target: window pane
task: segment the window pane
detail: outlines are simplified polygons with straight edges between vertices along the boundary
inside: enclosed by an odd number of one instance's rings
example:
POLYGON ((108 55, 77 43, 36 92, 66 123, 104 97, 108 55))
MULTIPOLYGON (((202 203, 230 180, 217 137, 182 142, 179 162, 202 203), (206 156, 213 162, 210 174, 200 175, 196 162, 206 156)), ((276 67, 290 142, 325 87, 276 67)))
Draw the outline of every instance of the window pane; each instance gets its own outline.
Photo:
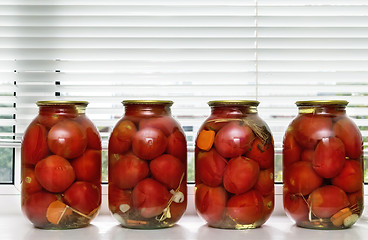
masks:
POLYGON ((108 152, 107 150, 103 150, 102 153, 102 171, 101 180, 103 183, 107 183, 108 181, 108 152))
POLYGON ((12 183, 13 181, 13 148, 1 148, 0 146, 0 183, 12 183))
POLYGON ((187 173, 187 182, 190 183, 194 183, 195 180, 194 167, 195 169, 194 165, 195 167, 194 160, 195 160, 194 157, 194 152, 189 152, 188 150, 188 155, 187 160, 188 158, 187 173))
MULTIPOLYGON (((12 138, 13 130, 13 126, 0 126, 0 179, 0 183, 13 183, 13 164, 14 166, 13 156, 14 152, 12 148, 5 147, 1 145, 1 140, 13 139, 12 138)), ((3 119, 11 119, 12 117, 8 115, 0 115, 0 120, 3 119)))

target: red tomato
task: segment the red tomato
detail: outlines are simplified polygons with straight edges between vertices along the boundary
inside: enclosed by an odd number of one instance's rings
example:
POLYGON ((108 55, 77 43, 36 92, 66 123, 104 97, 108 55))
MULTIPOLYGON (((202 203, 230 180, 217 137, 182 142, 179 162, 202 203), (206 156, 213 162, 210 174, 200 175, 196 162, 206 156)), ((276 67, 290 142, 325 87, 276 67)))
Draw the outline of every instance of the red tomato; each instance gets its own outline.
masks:
POLYGON ((270 217, 274 209, 274 201, 275 203, 274 197, 274 193, 273 191, 270 195, 266 196, 263 197, 263 223, 270 217))
POLYGON ((336 177, 332 178, 332 184, 339 187, 346 192, 350 192, 349 193, 358 191, 362 189, 363 187, 363 182, 364 178, 360 163, 354 160, 347 160, 342 170, 336 177))
POLYGON ((87 148, 91 149, 100 150, 102 149, 101 144, 101 139, 99 135, 98 129, 96 127, 91 121, 90 119, 89 119, 84 115, 81 116, 75 119, 84 129, 85 133, 86 131, 87 139, 87 148))
POLYGON ((113 131, 110 136, 109 143, 109 152, 112 153, 117 153, 121 154, 126 152, 130 149, 132 141, 132 138, 137 131, 135 124, 131 121, 127 120, 123 120, 118 123, 113 130, 113 131))
POLYGON ((153 128, 161 130, 167 137, 172 133, 173 133, 174 129, 177 128, 178 124, 171 116, 164 116, 162 117, 157 117, 145 119, 142 119, 139 124, 139 128, 140 130, 146 128, 153 128))
POLYGON ((71 207, 81 212, 82 213, 87 215, 100 206, 101 198, 101 193, 98 187, 92 183, 80 181, 76 181, 65 191, 64 196, 64 201, 71 207))
POLYGON ((166 137, 161 130, 153 128, 144 128, 139 131, 134 135, 132 145, 132 149, 135 154, 142 159, 146 160, 150 160, 155 158, 159 156, 163 153, 164 153, 167 146, 168 142, 166 137))
POLYGON ((350 119, 346 118, 342 118, 334 124, 333 130, 335 134, 335 136, 342 140, 343 144, 345 145, 346 155, 348 157, 352 159, 359 159, 363 152, 363 143, 361 134, 358 128, 350 119))
POLYGON ((332 118, 320 115, 308 114, 304 115, 299 117, 292 123, 294 135, 297 141, 303 148, 307 148, 312 149, 316 146, 318 141, 323 138, 332 137, 332 118))
POLYGON ((234 121, 227 124, 219 130, 215 137, 214 144, 216 148, 217 152, 226 158, 231 158, 239 156, 250 150, 252 142, 256 138, 252 130, 249 126, 242 124, 244 123, 234 121))
POLYGON ((86 150, 84 154, 78 158, 71 161, 71 165, 72 165, 75 172, 76 178, 77 180, 82 181, 94 182, 102 180, 101 179, 101 151, 97 150, 86 150))
POLYGON ((230 198, 227 203, 227 212, 230 217, 240 224, 253 224, 262 217, 263 211, 263 199, 261 194, 256 190, 252 190, 240 195, 236 195, 230 198))
POLYGON ((311 206, 311 210, 314 215, 320 218, 329 218, 340 210, 346 207, 350 204, 347 196, 342 189, 332 185, 328 185, 315 190, 309 195, 308 202, 309 206, 311 206))
POLYGON ((314 153, 315 151, 311 149, 306 149, 302 152, 301 159, 303 161, 305 161, 312 162, 314 158, 314 153))
POLYGON ((309 213, 309 209, 306 201, 302 196, 291 193, 290 193, 286 191, 283 195, 283 201, 285 212, 293 219, 298 223, 299 222, 306 220, 308 220, 309 213))
POLYGON ((223 182, 224 186, 227 191, 232 193, 239 194, 246 192, 252 188, 256 183, 258 179, 260 170, 257 162, 251 159, 240 156, 241 157, 234 158, 229 161, 225 169, 223 178, 223 182))
POLYGON ((75 178, 75 173, 72 166, 69 161, 59 156, 55 155, 52 155, 38 162, 35 168, 35 173, 38 181, 47 191, 52 192, 58 193, 63 192, 74 182, 75 178))
POLYGON ((65 105, 56 107, 51 105, 47 106, 42 106, 40 109, 39 114, 37 118, 38 122, 40 123, 49 129, 56 124, 56 123, 65 119, 72 118, 76 118, 78 115, 77 107, 76 109, 75 106, 69 105, 65 105))
POLYGON ((70 159, 78 157, 83 154, 87 146, 87 138, 86 133, 79 123, 71 120, 63 120, 54 125, 50 130, 48 134, 48 145, 50 150, 55 154, 61 156, 65 158, 70 159))
POLYGON ((291 193, 299 193, 305 196, 312 192, 315 189, 322 185, 324 179, 321 177, 314 171, 310 162, 303 161, 299 161, 294 163, 284 170, 284 183, 291 193))
POLYGON ((178 129, 176 129, 168 138, 168 143, 166 151, 167 153, 172 155, 176 157, 186 164, 187 160, 187 144, 186 139, 183 133, 178 129))
POLYGON ((245 156, 258 162, 259 165, 261 169, 265 169, 270 168, 274 166, 274 150, 273 143, 270 143, 265 145, 263 144, 261 139, 257 138, 253 141, 251 150, 246 153, 245 156))
POLYGON ((197 154, 196 162, 196 166, 197 178, 202 182, 209 186, 214 187, 218 186, 222 183, 224 171, 227 163, 226 159, 224 158, 223 158, 220 154, 219 155, 213 147, 210 151, 206 152, 202 151, 197 154))
POLYGON ((132 199, 133 205, 138 211, 140 215, 144 218, 149 218, 154 217, 161 214, 168 204, 169 198, 170 200, 171 195, 165 186, 154 180, 149 178, 147 178, 138 183, 133 190, 132 195, 132 199))
POLYGON ((289 130, 284 137, 283 142, 283 166, 286 167, 295 162, 300 160, 301 155, 301 151, 302 151, 300 147, 293 136, 289 130))
POLYGON ((22 178, 22 192, 26 195, 28 196, 30 194, 41 191, 42 189, 42 187, 38 181, 37 181, 35 173, 33 169, 31 168, 25 168, 24 171, 22 178))
POLYGON ((350 203, 349 208, 354 209, 358 209, 359 214, 361 214, 363 210, 364 201, 363 188, 362 189, 358 191, 353 193, 349 193, 347 194, 349 202, 350 203))
POLYGON ((129 211, 132 207, 131 195, 132 191, 130 190, 123 190, 119 188, 112 183, 109 183, 108 190, 108 195, 109 209, 114 213, 125 211, 122 213, 125 213, 129 211))
POLYGON ((25 200, 22 206, 22 209, 25 214, 32 223, 37 227, 42 227, 47 224, 49 224, 49 223, 46 217, 47 209, 51 203, 57 200, 57 195, 53 194, 43 191, 39 192, 37 192, 31 195, 27 198, 25 200))
POLYGON ((187 205, 187 185, 186 181, 183 181, 180 187, 179 191, 183 193, 184 197, 184 201, 179 203, 173 202, 171 203, 170 208, 171 217, 170 220, 172 222, 177 222, 181 217, 184 213, 186 209, 187 205))
POLYGON ((185 198, 184 202, 180 203, 178 203, 172 202, 172 203, 170 207, 170 211, 171 215, 170 221, 175 222, 176 222, 182 217, 186 210, 187 206, 187 201, 185 198))
POLYGON ((224 215, 225 211, 226 204, 227 198, 227 193, 223 187, 209 187, 203 184, 201 184, 196 186, 195 197, 195 202, 196 208, 199 214, 211 225, 215 225, 219 223, 222 219, 224 215))
POLYGON ((165 154, 158 157, 151 161, 149 166, 152 176, 157 180, 168 187, 170 189, 175 189, 179 187, 180 181, 182 177, 185 172, 185 165, 177 158, 173 156, 168 154, 165 154))
POLYGON ((27 129, 24 135, 23 139, 21 152, 22 158, 22 162, 28 165, 35 165, 39 161, 47 156, 49 151, 47 144, 47 131, 45 127, 41 124, 31 123, 27 129))
POLYGON ((71 114, 65 115, 60 115, 59 113, 51 112, 49 113, 45 113, 39 114, 37 118, 38 122, 44 126, 49 129, 53 126, 58 122, 68 118, 73 118, 77 116, 77 113, 76 113, 72 115, 71 114))
POLYGON ((271 169, 267 169, 263 170, 260 171, 259 176, 254 188, 256 189, 264 196, 270 195, 274 190, 274 170, 272 167, 271 169))
POLYGON ((127 153, 129 154, 122 155, 118 161, 113 165, 111 165, 110 172, 111 181, 120 188, 124 189, 128 189, 132 188, 137 185, 137 183, 148 176, 149 172, 149 167, 147 162, 138 158, 138 157, 131 153, 127 153))
POLYGON ((323 138, 318 144, 315 151, 314 156, 312 163, 313 169, 321 176, 325 178, 332 178, 336 176, 340 173, 344 166, 345 162, 345 149, 343 144, 341 140, 335 137, 329 138, 323 138))
MULTIPOLYGON (((229 117, 225 115, 223 116, 215 115, 211 115, 205 122, 201 128, 201 129, 210 130, 217 132, 224 126, 229 122, 218 121, 218 119, 229 118, 229 117)), ((230 118, 232 118, 231 116, 230 118)))

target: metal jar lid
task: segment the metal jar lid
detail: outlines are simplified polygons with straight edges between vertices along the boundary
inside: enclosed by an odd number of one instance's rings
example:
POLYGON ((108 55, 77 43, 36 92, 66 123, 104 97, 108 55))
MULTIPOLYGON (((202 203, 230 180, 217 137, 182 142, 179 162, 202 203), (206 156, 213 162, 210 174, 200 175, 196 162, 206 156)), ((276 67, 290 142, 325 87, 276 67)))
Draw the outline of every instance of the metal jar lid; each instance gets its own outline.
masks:
POLYGON ((124 105, 137 104, 149 104, 156 105, 154 104, 161 105, 167 105, 171 106, 173 103, 173 101, 167 100, 126 100, 122 101, 123 106, 124 105))
POLYGON ((209 101, 208 104, 209 106, 213 106, 230 105, 249 106, 253 106, 257 107, 259 105, 259 101, 253 100, 217 100, 213 101, 209 101))
POLYGON ((77 105, 86 106, 90 103, 86 101, 72 101, 58 100, 54 100, 52 101, 38 101, 36 102, 37 106, 41 106, 56 105, 77 105))
POLYGON ((348 102, 344 100, 312 100, 310 101, 298 101, 295 103, 298 107, 303 106, 323 106, 332 105, 343 106, 347 106, 348 102))

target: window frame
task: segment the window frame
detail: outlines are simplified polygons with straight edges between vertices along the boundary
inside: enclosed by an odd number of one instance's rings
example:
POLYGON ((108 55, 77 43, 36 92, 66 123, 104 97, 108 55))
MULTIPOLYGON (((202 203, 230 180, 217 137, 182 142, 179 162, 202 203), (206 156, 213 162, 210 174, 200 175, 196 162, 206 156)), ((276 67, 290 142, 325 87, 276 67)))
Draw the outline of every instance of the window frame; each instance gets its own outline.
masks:
MULTIPOLYGON (((20 157, 21 157, 20 148, 21 144, 14 139, 13 158, 13 183, 4 183, 0 184, 0 200, 2 195, 14 195, 18 196, 20 193, 21 170, 20 157)), ((251 50, 256 53, 255 57, 256 67, 257 71, 254 73, 250 71, 250 73, 255 75, 256 78, 262 78, 261 74, 266 74, 273 75, 268 72, 258 72, 258 68, 263 67, 259 64, 258 66, 258 61, 261 57, 262 53, 264 54, 266 48, 262 45, 258 46, 259 42, 257 42, 257 46, 251 50)), ((258 19, 270 17, 261 11, 257 7, 257 12, 251 17, 256 18, 261 17, 258 19)), ((277 200, 282 194, 282 183, 277 183, 275 185, 277 200)), ((194 184, 190 183, 188 184, 189 190, 189 195, 194 197, 194 184)), ((260 39, 267 40, 260 30, 254 38, 258 38, 260 39)), ((103 194, 106 198, 107 192, 107 186, 105 183, 103 186, 103 194)), ((368 196, 368 183, 365 183, 365 196, 368 196)), ((267 4, 278 4, 276 3, 271 3, 271 1, 263 1, 263 3, 267 8, 267 4)), ((262 96, 258 96, 259 92, 258 89, 255 94, 256 98, 258 97, 262 98, 262 96)), ((264 7, 259 1, 255 1, 260 7, 264 7)), ((272 29, 272 25, 267 27, 263 26, 263 30, 268 28, 272 29)), ((364 150, 364 154, 366 157, 368 153, 368 149, 364 150)), ((281 150, 279 147, 277 150, 277 154, 281 154, 281 150)), ((258 27, 258 23, 261 25, 261 22, 256 22, 254 27, 258 27)), ((277 50, 283 50, 283 48, 278 47, 277 50)), ((265 86, 259 86, 257 84, 257 89, 265 86)), ((193 200, 188 203, 193 205, 193 200)), ((316 4, 314 0, 311 5, 316 4)), ((268 63, 269 59, 263 62, 268 63)), ((12 129, 15 131, 16 126, 12 129)), ((8 5, 11 5, 10 0, 8 5)), ((250 62, 252 60, 246 59, 250 62)), ((276 38, 274 36, 270 38, 276 38)), ((285 60, 279 60, 284 62, 285 60)), ((248 38, 253 38, 251 37, 248 36, 248 38)), ((16 81, 14 83, 16 86, 16 81)), ((262 29, 262 26, 259 27, 262 29)), ((54 83, 57 85, 57 82, 54 83)), ((57 95, 57 92, 54 93, 57 95)), ((304 6, 302 2, 302 6, 304 6)), ((195 136, 195 134, 192 135, 195 136)))

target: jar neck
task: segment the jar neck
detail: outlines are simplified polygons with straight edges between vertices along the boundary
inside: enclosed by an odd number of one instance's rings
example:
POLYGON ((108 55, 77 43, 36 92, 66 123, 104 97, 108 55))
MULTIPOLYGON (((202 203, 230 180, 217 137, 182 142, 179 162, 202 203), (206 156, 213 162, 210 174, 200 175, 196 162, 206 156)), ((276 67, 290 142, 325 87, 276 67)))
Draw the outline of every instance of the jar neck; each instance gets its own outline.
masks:
POLYGON ((83 115, 85 114, 86 106, 80 105, 71 104, 65 105, 51 104, 53 105, 45 105, 39 106, 39 113, 40 115, 47 114, 66 115, 83 115))
POLYGON ((211 115, 217 115, 228 118, 237 118, 245 116, 251 114, 256 114, 258 113, 257 108, 256 106, 242 105, 217 105, 219 106, 214 105, 216 106, 211 106, 211 115))
POLYGON ((157 116, 171 116, 171 111, 170 106, 169 106, 165 104, 128 104, 124 106, 125 108, 125 116, 144 116, 148 117, 157 116))
POLYGON ((298 106, 298 110, 299 114, 329 114, 342 115, 346 114, 346 108, 345 106, 337 105, 322 105, 324 106, 316 105, 312 105, 310 106, 298 106))

